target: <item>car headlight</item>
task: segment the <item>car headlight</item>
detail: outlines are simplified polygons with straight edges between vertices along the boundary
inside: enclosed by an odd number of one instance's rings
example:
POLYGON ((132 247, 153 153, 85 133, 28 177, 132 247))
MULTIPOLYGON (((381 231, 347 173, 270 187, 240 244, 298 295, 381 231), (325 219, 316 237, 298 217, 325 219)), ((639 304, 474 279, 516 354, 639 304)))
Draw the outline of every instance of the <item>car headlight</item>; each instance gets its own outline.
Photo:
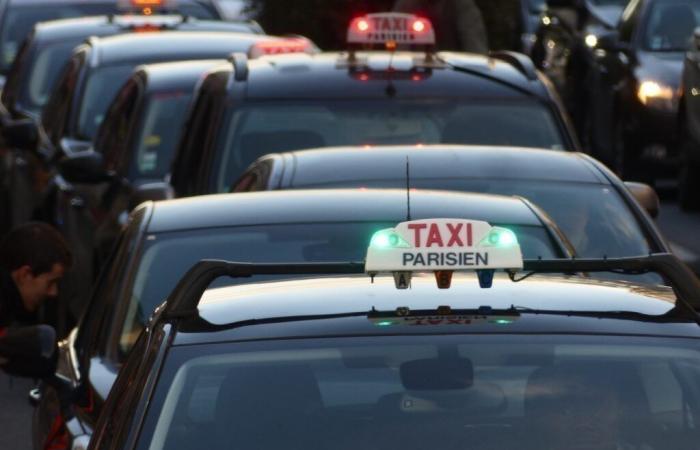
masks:
POLYGON ((672 87, 656 82, 657 81, 645 80, 639 86, 637 92, 637 97, 643 105, 670 110, 676 109, 677 97, 675 91, 672 87))

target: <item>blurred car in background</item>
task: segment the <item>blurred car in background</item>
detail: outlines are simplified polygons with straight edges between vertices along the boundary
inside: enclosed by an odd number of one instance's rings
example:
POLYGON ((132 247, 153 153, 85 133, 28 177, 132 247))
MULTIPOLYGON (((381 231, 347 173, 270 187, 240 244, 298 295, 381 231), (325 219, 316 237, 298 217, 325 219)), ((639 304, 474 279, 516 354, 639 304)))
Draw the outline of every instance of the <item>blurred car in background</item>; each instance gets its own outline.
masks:
POLYGON ((574 247, 578 256, 586 258, 627 257, 671 251, 652 219, 659 211, 659 200, 652 188, 636 183, 624 183, 601 163, 581 153, 557 152, 535 149, 475 146, 378 146, 369 148, 349 147, 300 151, 271 155, 258 159, 230 189, 234 192, 267 190, 354 187, 378 188, 383 187, 399 188, 409 183, 410 187, 522 196, 540 206, 557 223, 574 247), (407 158, 410 168, 407 181, 407 158))
MULTIPOLYGON (((0 146, 0 157, 4 161, 0 166, 0 198, 6 199, 0 202, 0 233, 28 220, 32 214, 37 202, 26 200, 41 193, 32 174, 51 162, 45 156, 25 146, 35 140, 36 130, 35 123, 39 120, 52 89, 66 62, 70 59, 73 49, 91 36, 104 37, 119 34, 170 31, 226 31, 259 34, 264 33, 257 23, 246 21, 231 22, 213 21, 204 21, 186 16, 176 15, 167 16, 123 14, 51 21, 38 24, 23 45, 7 76, 7 82, 0 98, 0 127, 5 140, 0 146)), ((182 8, 194 0, 183 0, 177 4, 182 8)))
MULTIPOLYGON (((149 63, 190 60, 206 60, 226 57, 233 52, 247 52, 256 42, 269 41, 270 37, 247 33, 190 31, 166 31, 93 38, 76 49, 59 79, 43 112, 38 134, 37 152, 48 160, 60 160, 54 172, 50 166, 48 174, 43 168, 28 173, 33 190, 25 198, 13 191, 14 201, 31 202, 38 206, 35 217, 54 224, 75 248, 75 270, 69 275, 71 288, 62 290, 69 299, 59 304, 70 305, 68 317, 77 318, 88 295, 96 273, 93 269, 94 255, 91 246, 82 243, 94 242, 90 236, 84 235, 86 228, 65 219, 75 216, 61 212, 61 208, 84 208, 88 213, 95 202, 92 198, 75 196, 72 192, 81 192, 81 186, 89 187, 95 182, 108 181, 98 169, 101 155, 91 151, 92 141, 115 95, 131 75, 135 67, 149 63), (87 247, 85 252, 79 251, 87 247)), ((123 139, 130 130, 114 130, 116 139, 123 139)))
POLYGON ((594 152, 625 178, 652 182, 657 178, 676 174, 679 158, 678 119, 683 58, 695 29, 700 22, 700 0, 633 0, 626 9, 616 30, 599 38, 597 44, 597 57, 591 88, 593 93, 590 114, 590 142, 594 152))
POLYGON ((314 54, 268 55, 252 61, 234 56, 229 62, 210 71, 197 90, 184 135, 176 153, 171 180, 176 196, 181 197, 228 191, 231 185, 254 160, 266 153, 326 146, 437 143, 502 145, 545 148, 554 150, 579 150, 578 142, 564 109, 547 79, 537 72, 527 56, 509 52, 493 53, 489 56, 434 51, 431 25, 424 18, 380 14, 355 18, 348 30, 348 52, 323 52, 314 54), (396 17, 414 24, 422 31, 412 38, 428 42, 422 49, 387 51, 383 40, 373 41, 375 35, 365 29, 372 21, 396 17), (364 50, 368 42, 380 48, 364 50))
POLYGON ((578 134, 584 145, 588 146, 589 123, 588 119, 590 104, 589 96, 593 94, 593 88, 589 83, 592 67, 595 63, 595 48, 600 37, 615 29, 628 0, 546 0, 545 12, 538 17, 538 25, 534 35, 531 54, 535 63, 552 81, 561 95, 575 125, 578 134))
POLYGON ((679 194, 678 198, 681 208, 688 211, 700 211, 700 28, 696 28, 689 48, 685 54, 681 86, 679 120, 680 149, 679 194))

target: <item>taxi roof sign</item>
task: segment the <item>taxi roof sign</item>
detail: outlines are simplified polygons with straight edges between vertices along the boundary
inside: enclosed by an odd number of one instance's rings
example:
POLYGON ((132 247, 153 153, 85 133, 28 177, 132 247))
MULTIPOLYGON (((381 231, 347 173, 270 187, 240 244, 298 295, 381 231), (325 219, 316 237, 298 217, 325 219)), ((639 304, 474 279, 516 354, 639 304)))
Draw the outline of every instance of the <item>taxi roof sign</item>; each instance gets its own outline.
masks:
POLYGON ((388 48, 393 48, 397 45, 410 45, 431 46, 435 45, 435 35, 433 25, 428 19, 409 14, 389 12, 390 13, 374 13, 359 17, 352 20, 348 29, 347 44, 379 44, 384 45, 388 48))
MULTIPOLYGON (((425 219, 399 223, 396 227, 377 231, 372 238, 366 255, 365 271, 370 274, 385 273, 389 272, 394 274, 397 287, 404 288, 410 283, 410 274, 414 272, 473 271, 513 270, 522 269, 523 261, 520 246, 514 233, 507 228, 493 227, 488 222, 462 219, 425 219)), ((438 283, 449 288, 449 279, 442 283, 438 277, 438 283)))
POLYGON ((177 7, 176 0, 118 0, 117 6, 119 10, 134 11, 140 11, 146 14, 150 14, 155 10, 159 10, 167 8, 172 9, 177 7))
POLYGON ((248 55, 252 59, 267 55, 275 55, 299 53, 313 54, 319 52, 318 48, 310 39, 300 36, 296 37, 273 38, 255 43, 250 49, 248 55))

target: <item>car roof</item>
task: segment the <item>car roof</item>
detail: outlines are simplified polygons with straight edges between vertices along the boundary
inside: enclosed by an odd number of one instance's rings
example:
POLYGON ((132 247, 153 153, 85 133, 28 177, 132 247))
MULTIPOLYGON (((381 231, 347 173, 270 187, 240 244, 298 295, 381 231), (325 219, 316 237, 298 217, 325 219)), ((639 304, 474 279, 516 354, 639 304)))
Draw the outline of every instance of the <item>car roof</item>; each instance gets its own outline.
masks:
POLYGON ((235 340, 378 334, 508 333, 579 333, 681 336, 700 338, 700 327, 690 318, 676 317, 669 320, 654 320, 674 310, 675 296, 669 287, 596 280, 576 276, 550 275, 536 275, 516 283, 509 280, 506 274, 498 273, 491 288, 481 289, 474 273, 454 273, 451 289, 437 289, 433 274, 415 274, 408 290, 396 290, 392 276, 377 276, 372 280, 364 275, 298 279, 247 284, 207 289, 199 302, 198 315, 205 323, 193 333, 178 333, 175 344, 186 344, 235 340), (521 315, 506 326, 475 322, 456 326, 444 323, 437 325, 376 327, 363 313, 373 311, 395 313, 399 307, 413 311, 428 310, 437 315, 437 307, 448 306, 453 310, 478 310, 486 306, 498 311, 509 310, 514 304, 522 310, 521 315), (630 312, 636 315, 601 318, 526 313, 525 308, 536 310, 608 313, 630 312), (292 320, 282 323, 267 320, 282 317, 334 316, 320 320, 292 320), (356 317, 337 317, 349 313, 361 313, 356 317), (211 324, 223 331, 212 331, 211 324))
POLYGON ((609 183, 587 158, 578 153, 543 149, 491 146, 433 145, 406 146, 336 147, 289 152, 294 162, 294 173, 290 185, 297 187, 308 185, 320 186, 324 184, 358 180, 357 174, 363 174, 361 179, 374 180, 392 180, 405 178, 405 166, 406 156, 410 161, 410 172, 412 178, 464 178, 519 179, 583 183, 609 183), (343 167, 342 171, 332 169, 343 167))
POLYGON ((134 76, 142 77, 146 82, 146 92, 151 92, 168 89, 193 89, 197 82, 202 78, 206 71, 221 63, 222 59, 214 59, 210 60, 196 60, 169 62, 141 65, 137 67, 134 72, 134 76))
MULTIPOLYGON (((380 190, 345 189, 299 190, 210 195, 158 202, 153 204, 153 212, 147 230, 153 233, 182 230, 232 226, 290 223, 333 222, 383 222, 398 223, 405 220, 407 215, 407 196, 405 190, 395 189, 380 190)), ((416 190, 410 193, 410 211, 412 219, 443 217, 467 218, 501 224, 543 226, 539 219, 526 203, 519 198, 484 194, 416 190)))
POLYGON ((208 59, 234 52, 247 52, 250 46, 261 40, 270 40, 269 36, 230 32, 212 32, 196 31, 192 32, 174 31, 166 31, 155 33, 125 34, 92 39, 88 42, 95 52, 92 60, 94 65, 108 65, 146 60, 151 61, 164 61, 192 59, 208 59))
POLYGON ((182 15, 156 15, 152 16, 130 15, 122 15, 118 14, 113 16, 102 15, 54 20, 38 23, 35 27, 35 39, 41 42, 91 36, 102 36, 114 34, 121 31, 128 31, 129 26, 166 23, 170 26, 176 26, 178 31, 216 31, 254 33, 258 32, 257 25, 251 22, 241 21, 229 21, 201 20, 189 17, 185 20, 182 15))
POLYGON ((85 4, 111 4, 115 5, 115 10, 117 5, 117 0, 10 0, 10 4, 14 6, 22 6, 45 5, 57 5, 55 4, 65 5, 78 4, 76 5, 85 4))
MULTIPOLYGON (((412 67, 421 68, 420 63, 416 66, 416 61, 424 57, 424 53, 412 52, 389 52, 376 51, 358 53, 357 58, 371 71, 386 73, 394 67, 396 75, 390 80, 383 75, 375 80, 363 81, 352 74, 358 73, 358 68, 349 66, 347 53, 330 52, 313 54, 300 53, 295 54, 264 56, 248 63, 247 99, 301 98, 316 99, 351 98, 427 98, 431 95, 443 98, 459 98, 517 100, 535 96, 543 97, 546 93, 538 78, 530 79, 513 65, 499 59, 473 54, 438 53, 438 58, 446 63, 423 71, 424 79, 415 82, 410 76, 399 76, 400 73, 408 74, 412 67), (315 89, 307 89, 312 84, 315 89)), ((233 67, 225 68, 233 73, 233 67)))

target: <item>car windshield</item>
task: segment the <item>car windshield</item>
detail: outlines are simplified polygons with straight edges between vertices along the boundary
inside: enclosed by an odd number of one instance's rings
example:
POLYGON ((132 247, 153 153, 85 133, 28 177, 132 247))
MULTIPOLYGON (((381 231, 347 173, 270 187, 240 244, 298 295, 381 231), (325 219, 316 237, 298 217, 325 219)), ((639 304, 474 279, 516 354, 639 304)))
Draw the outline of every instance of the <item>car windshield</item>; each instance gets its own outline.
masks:
MULTIPOLYGON (((410 184, 416 188, 449 190, 522 196, 541 207, 557 224, 573 245, 579 257, 594 258, 648 255, 652 249, 639 224, 621 197, 611 186, 594 184, 502 179, 472 179, 422 178, 413 176, 410 184)), ((306 183, 295 186, 303 188, 360 187, 384 188, 389 187, 399 188, 405 186, 405 180, 370 180, 331 182, 320 184, 306 183)))
POLYGON ((627 449, 684 450, 695 448, 700 437, 700 354, 696 340, 646 337, 616 336, 506 334, 508 325, 494 324, 492 334, 408 335, 395 328, 392 336, 298 339, 177 346, 169 350, 137 448, 141 450, 181 450, 198 448, 254 450, 299 449, 441 450, 488 449, 511 450, 616 450, 627 449))
MULTIPOLYGON (((358 223, 334 223, 292 224, 214 229, 206 229, 195 231, 162 233, 148 237, 138 265, 129 308, 121 333, 120 349, 125 355, 136 340, 146 319, 160 302, 168 296, 170 290, 192 265, 202 259, 218 259, 253 262, 318 262, 363 261, 371 236, 378 230, 395 226, 389 223, 358 223)), ((560 250, 555 247, 544 227, 505 224, 517 234, 524 256, 532 258, 549 258, 561 256, 560 250)), ((233 284, 232 280, 226 280, 226 284, 233 284)))
POLYGON ((690 44, 690 40, 696 27, 700 24, 700 0, 683 0, 679 1, 656 1, 652 6, 642 32, 643 46, 647 51, 664 52, 679 52, 687 50, 690 44))
POLYGON ((122 85, 127 81, 129 76, 134 69, 134 65, 121 65, 117 66, 105 66, 97 69, 90 73, 82 98, 79 114, 77 134, 79 138, 92 141, 98 129, 105 116, 106 112, 122 85))
POLYGON ((180 130, 185 120, 192 94, 189 90, 156 93, 150 96, 145 113, 142 117, 142 126, 139 139, 136 144, 137 149, 131 170, 130 179, 147 178, 163 178, 169 171, 180 134, 180 130))
POLYGON ((450 101, 347 101, 277 104, 253 104, 234 110, 224 133, 214 188, 219 192, 225 192, 234 180, 257 158, 268 153, 330 146, 435 143, 500 145, 545 148, 562 150, 564 146, 562 135, 551 113, 546 107, 535 102, 487 102, 478 100, 450 101))
POLYGON ((116 9, 116 2, 112 3, 66 2, 52 2, 48 5, 35 4, 23 5, 19 2, 13 2, 4 15, 0 35, 0 49, 2 53, 0 60, 0 72, 7 73, 22 42, 29 34, 36 23, 51 20, 76 17, 114 13, 116 9))

